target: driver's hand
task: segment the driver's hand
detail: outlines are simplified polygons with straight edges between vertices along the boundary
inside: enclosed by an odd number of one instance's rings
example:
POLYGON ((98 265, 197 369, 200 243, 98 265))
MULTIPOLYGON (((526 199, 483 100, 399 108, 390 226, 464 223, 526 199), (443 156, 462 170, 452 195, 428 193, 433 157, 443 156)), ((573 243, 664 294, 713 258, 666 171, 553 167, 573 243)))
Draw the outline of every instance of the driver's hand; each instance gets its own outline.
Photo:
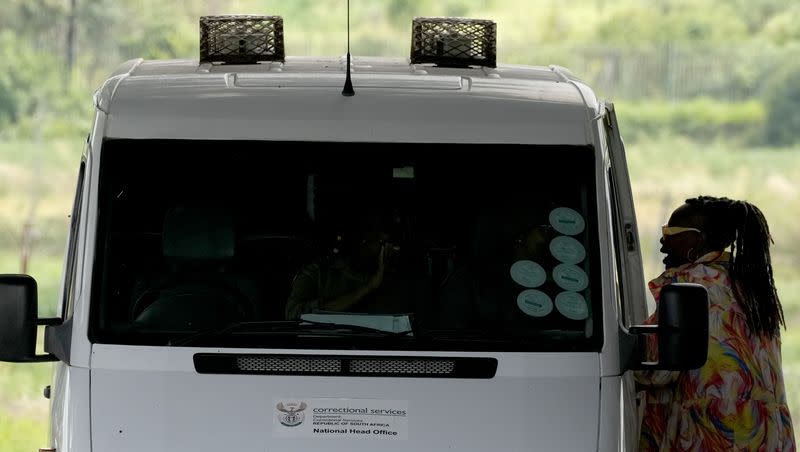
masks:
POLYGON ((378 255, 378 263, 376 271, 373 275, 368 282, 368 287, 370 291, 375 290, 381 286, 383 282, 385 273, 387 259, 389 255, 388 249, 391 245, 386 243, 382 243, 380 251, 378 255))

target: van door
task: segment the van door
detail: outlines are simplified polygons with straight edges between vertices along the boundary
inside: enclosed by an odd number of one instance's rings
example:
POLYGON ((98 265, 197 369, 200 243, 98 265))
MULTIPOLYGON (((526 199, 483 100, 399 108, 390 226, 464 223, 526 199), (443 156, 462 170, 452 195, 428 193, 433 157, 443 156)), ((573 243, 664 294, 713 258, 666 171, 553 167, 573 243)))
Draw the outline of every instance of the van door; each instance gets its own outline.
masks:
MULTIPOLYGON (((643 267, 633 199, 624 146, 620 133, 613 103, 605 104, 605 113, 603 122, 611 161, 611 166, 608 174, 611 186, 611 197, 616 256, 621 312, 620 320, 625 328, 642 323, 647 316, 643 267)), ((643 397, 643 393, 636 393, 632 372, 626 372, 622 378, 623 429, 626 450, 636 450, 638 445, 643 397)))
POLYGON ((613 103, 609 103, 605 105, 606 111, 604 123, 611 161, 612 200, 615 213, 614 224, 617 247, 617 258, 621 272, 620 277, 620 289, 623 300, 623 317, 626 327, 635 324, 641 324, 647 316, 647 312, 645 300, 643 265, 634 205, 624 146, 619 130, 613 103))

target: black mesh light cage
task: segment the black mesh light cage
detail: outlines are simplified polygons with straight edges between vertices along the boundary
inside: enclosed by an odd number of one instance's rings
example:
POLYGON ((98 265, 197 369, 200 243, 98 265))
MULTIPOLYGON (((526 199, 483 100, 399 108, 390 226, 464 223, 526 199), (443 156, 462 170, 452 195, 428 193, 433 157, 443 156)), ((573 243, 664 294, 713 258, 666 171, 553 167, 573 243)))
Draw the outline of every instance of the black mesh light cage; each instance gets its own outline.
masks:
POLYGON ((412 31, 411 64, 434 63, 439 66, 463 67, 468 66, 477 66, 496 67, 496 22, 488 20, 461 18, 433 17, 419 17, 412 20, 412 31))
POLYGON ((284 61, 285 57, 283 29, 283 17, 277 16, 229 15, 231 16, 204 16, 200 18, 200 63, 209 63, 250 64, 262 61, 284 61))

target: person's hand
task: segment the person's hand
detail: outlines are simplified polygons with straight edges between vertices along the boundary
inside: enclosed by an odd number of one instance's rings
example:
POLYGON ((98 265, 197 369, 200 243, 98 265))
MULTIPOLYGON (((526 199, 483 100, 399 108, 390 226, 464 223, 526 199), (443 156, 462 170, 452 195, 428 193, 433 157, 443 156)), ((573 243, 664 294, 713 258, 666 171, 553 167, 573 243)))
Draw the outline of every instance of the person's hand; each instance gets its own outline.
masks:
POLYGON ((386 264, 390 254, 391 244, 387 243, 382 243, 378 257, 378 263, 376 271, 369 280, 367 286, 370 291, 376 290, 382 285, 384 278, 386 268, 386 264))

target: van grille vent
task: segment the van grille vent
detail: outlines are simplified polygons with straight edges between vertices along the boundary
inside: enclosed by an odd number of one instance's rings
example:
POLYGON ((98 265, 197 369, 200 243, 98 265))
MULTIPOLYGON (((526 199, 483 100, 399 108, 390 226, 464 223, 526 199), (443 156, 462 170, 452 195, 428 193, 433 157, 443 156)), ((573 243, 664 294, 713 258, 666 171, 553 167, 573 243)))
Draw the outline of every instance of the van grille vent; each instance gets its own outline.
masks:
POLYGON ((367 357, 363 356, 246 354, 227 354, 202 353, 194 355, 195 368, 198 373, 209 374, 301 375, 365 377, 407 377, 430 378, 493 378, 497 369, 497 360, 493 358, 468 358, 392 356, 367 357))
POLYGON ((351 361, 350 366, 350 371, 355 373, 372 374, 452 374, 456 363, 452 360, 413 360, 377 359, 359 359, 351 361))
POLYGON ((337 373, 341 372, 342 362, 338 359, 288 358, 278 357, 242 356, 237 358, 237 365, 240 370, 247 372, 278 373, 289 373, 293 374, 300 373, 337 373))

